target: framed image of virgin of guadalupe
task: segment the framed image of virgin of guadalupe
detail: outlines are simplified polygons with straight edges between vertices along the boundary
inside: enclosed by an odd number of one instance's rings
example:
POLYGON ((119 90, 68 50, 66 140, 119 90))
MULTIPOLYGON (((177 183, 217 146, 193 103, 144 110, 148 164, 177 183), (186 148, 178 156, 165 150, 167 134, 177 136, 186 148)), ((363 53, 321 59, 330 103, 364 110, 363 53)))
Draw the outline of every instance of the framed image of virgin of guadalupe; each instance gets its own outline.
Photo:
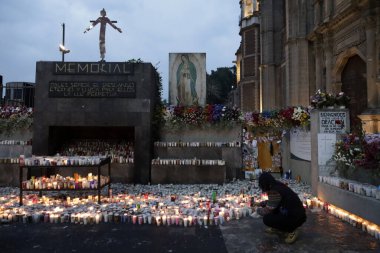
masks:
POLYGON ((186 106, 197 105, 204 106, 206 101, 206 53, 169 53, 169 104, 186 106))

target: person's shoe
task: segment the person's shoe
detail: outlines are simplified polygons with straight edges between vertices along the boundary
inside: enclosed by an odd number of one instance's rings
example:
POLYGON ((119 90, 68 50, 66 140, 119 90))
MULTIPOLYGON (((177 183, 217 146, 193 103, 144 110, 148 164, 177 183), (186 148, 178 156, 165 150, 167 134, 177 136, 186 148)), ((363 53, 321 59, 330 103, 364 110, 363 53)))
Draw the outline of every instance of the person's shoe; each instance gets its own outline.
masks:
POLYGON ((265 233, 272 234, 279 234, 283 233, 279 230, 271 227, 269 227, 265 229, 265 233))
POLYGON ((286 233, 285 243, 286 242, 287 244, 291 244, 293 243, 297 240, 299 233, 299 232, 297 229, 292 232, 288 233, 286 233))

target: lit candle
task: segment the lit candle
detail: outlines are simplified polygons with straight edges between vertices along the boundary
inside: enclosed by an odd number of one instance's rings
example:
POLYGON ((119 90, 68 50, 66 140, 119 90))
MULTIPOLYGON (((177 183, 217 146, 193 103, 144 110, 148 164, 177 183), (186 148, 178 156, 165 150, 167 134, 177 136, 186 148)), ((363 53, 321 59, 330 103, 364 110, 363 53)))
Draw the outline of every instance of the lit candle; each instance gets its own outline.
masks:
POLYGON ((208 224, 208 218, 206 214, 203 219, 204 226, 206 227, 208 224))
POLYGON ((143 223, 145 224, 149 223, 146 221, 148 220, 148 216, 145 214, 143 214, 143 223))
POLYGON ((137 216, 135 215, 133 215, 132 218, 132 223, 135 224, 136 224, 137 220, 137 216))
POLYGON ((184 227, 187 227, 188 225, 188 219, 186 216, 184 219, 184 227))
POLYGON ((229 215, 227 217, 227 221, 231 221, 229 220, 232 219, 233 215, 233 210, 231 207, 231 210, 230 208, 228 213, 229 215))
POLYGON ((50 223, 54 223, 55 215, 56 214, 51 214, 49 218, 51 219, 49 219, 50 223))
POLYGON ((86 225, 87 225, 88 221, 88 215, 86 212, 83 216, 83 224, 86 225))
POLYGON ((214 223, 217 227, 219 221, 219 217, 218 216, 214 216, 214 223))
POLYGON ((235 208, 235 217, 238 221, 240 218, 240 212, 239 208, 235 208))
POLYGON ((189 222, 189 226, 191 226, 193 222, 193 217, 191 216, 188 217, 189 222))
POLYGON ((40 215, 37 213, 33 214, 32 217, 33 223, 38 223, 40 219, 40 215))
POLYGON ((219 222, 222 226, 224 223, 224 217, 225 213, 223 211, 219 213, 219 222))
POLYGON ((156 216, 156 222, 157 226, 160 226, 161 222, 161 217, 160 216, 156 216))
POLYGON ((197 217, 196 215, 195 219, 197 220, 199 226, 202 226, 202 221, 204 219, 199 216, 197 217))

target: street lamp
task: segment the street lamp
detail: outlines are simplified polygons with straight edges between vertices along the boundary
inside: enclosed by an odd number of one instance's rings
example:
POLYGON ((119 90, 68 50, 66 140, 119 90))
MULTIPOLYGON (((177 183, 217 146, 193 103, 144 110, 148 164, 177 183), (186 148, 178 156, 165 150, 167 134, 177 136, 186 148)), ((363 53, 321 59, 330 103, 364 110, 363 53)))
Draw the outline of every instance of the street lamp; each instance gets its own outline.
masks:
POLYGON ((62 44, 59 45, 59 51, 62 52, 62 62, 64 62, 64 56, 65 54, 70 52, 71 51, 64 46, 65 42, 65 25, 63 22, 62 27, 62 44))

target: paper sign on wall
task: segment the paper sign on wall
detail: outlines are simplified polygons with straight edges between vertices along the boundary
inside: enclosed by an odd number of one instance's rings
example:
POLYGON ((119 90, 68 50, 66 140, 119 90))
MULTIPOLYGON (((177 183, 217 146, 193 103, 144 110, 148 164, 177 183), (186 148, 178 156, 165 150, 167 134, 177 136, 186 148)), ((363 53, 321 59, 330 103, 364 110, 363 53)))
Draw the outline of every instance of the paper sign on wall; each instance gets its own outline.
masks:
POLYGON ((319 120, 320 118, 319 131, 321 133, 345 133, 348 131, 347 126, 347 121, 348 117, 347 116, 347 112, 337 111, 330 111, 332 112, 325 111, 321 111, 323 112, 319 112, 319 120))
POLYGON ((336 134, 329 134, 319 133, 318 136, 318 165, 322 165, 323 166, 331 159, 333 155, 335 150, 336 138, 336 134))

